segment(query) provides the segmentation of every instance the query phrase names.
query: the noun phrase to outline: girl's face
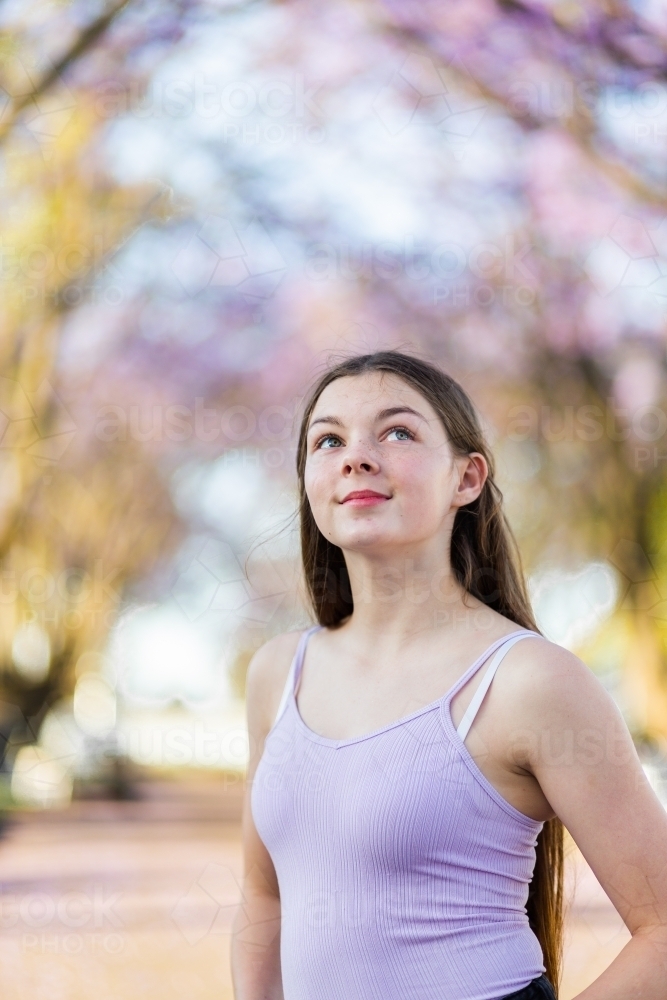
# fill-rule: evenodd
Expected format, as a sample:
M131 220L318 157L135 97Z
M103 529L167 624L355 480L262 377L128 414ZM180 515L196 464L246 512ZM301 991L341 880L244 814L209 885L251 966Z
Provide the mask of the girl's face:
M308 429L305 487L316 524L325 537L343 550L377 552L405 545L414 546L450 531L457 508L473 501L479 495L488 471L485 459L478 453L462 457L454 455L441 421L429 402L403 379L390 373L373 372L337 379L322 391L311 416Z

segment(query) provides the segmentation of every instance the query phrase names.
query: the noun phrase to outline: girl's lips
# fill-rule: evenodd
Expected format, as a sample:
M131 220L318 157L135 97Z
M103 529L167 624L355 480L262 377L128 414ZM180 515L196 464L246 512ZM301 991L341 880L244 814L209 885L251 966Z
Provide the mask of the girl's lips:
M349 494L342 502L343 504L355 506L368 506L384 502L391 498L384 495L376 493L372 491L359 491Z
M372 496L370 497L360 497L354 498L344 501L344 505L357 506L366 506L378 504L387 501L389 498L382 496Z

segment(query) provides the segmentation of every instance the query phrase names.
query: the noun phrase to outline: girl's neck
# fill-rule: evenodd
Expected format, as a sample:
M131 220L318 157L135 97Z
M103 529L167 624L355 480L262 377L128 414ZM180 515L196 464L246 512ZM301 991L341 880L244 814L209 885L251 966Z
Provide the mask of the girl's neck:
M419 633L435 630L442 632L476 631L487 626L494 613L480 601L466 592L455 576L448 558L412 554L389 558L369 558L355 553L346 557L354 608L353 614L345 626L346 631L355 633L361 640L392 636L397 642Z

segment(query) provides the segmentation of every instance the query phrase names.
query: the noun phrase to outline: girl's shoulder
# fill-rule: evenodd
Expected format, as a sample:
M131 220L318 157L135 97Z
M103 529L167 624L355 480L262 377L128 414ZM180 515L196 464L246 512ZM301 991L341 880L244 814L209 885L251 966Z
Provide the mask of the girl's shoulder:
M618 707L592 669L572 651L542 636L537 635L528 637L514 645L506 657L502 682L498 687L498 695L503 701L501 708L511 710L511 719L521 721L521 729L534 734L549 734L550 739L569 734L576 738L585 731L617 726L621 720Z
M272 637L259 647L250 660L246 676L246 700L249 710L260 716L265 723L273 719L279 704L290 667L300 639L303 633L303 629L278 634Z

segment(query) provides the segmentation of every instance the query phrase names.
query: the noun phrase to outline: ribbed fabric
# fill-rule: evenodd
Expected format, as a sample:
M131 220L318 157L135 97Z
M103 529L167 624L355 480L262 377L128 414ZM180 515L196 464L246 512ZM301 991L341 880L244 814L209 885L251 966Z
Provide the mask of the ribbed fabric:
M523 629L493 643L442 698L374 732L346 740L332 740L313 733L301 718L295 697L308 638L320 625L303 633L293 661L278 717L266 740L250 794L254 824L272 859L278 879L281 902L281 967L285 1000L495 1000L525 987L545 971L540 944L529 926L525 906L534 867L536 839L543 825L511 806L481 773L452 722L449 704L456 693L496 649L537 633Z

